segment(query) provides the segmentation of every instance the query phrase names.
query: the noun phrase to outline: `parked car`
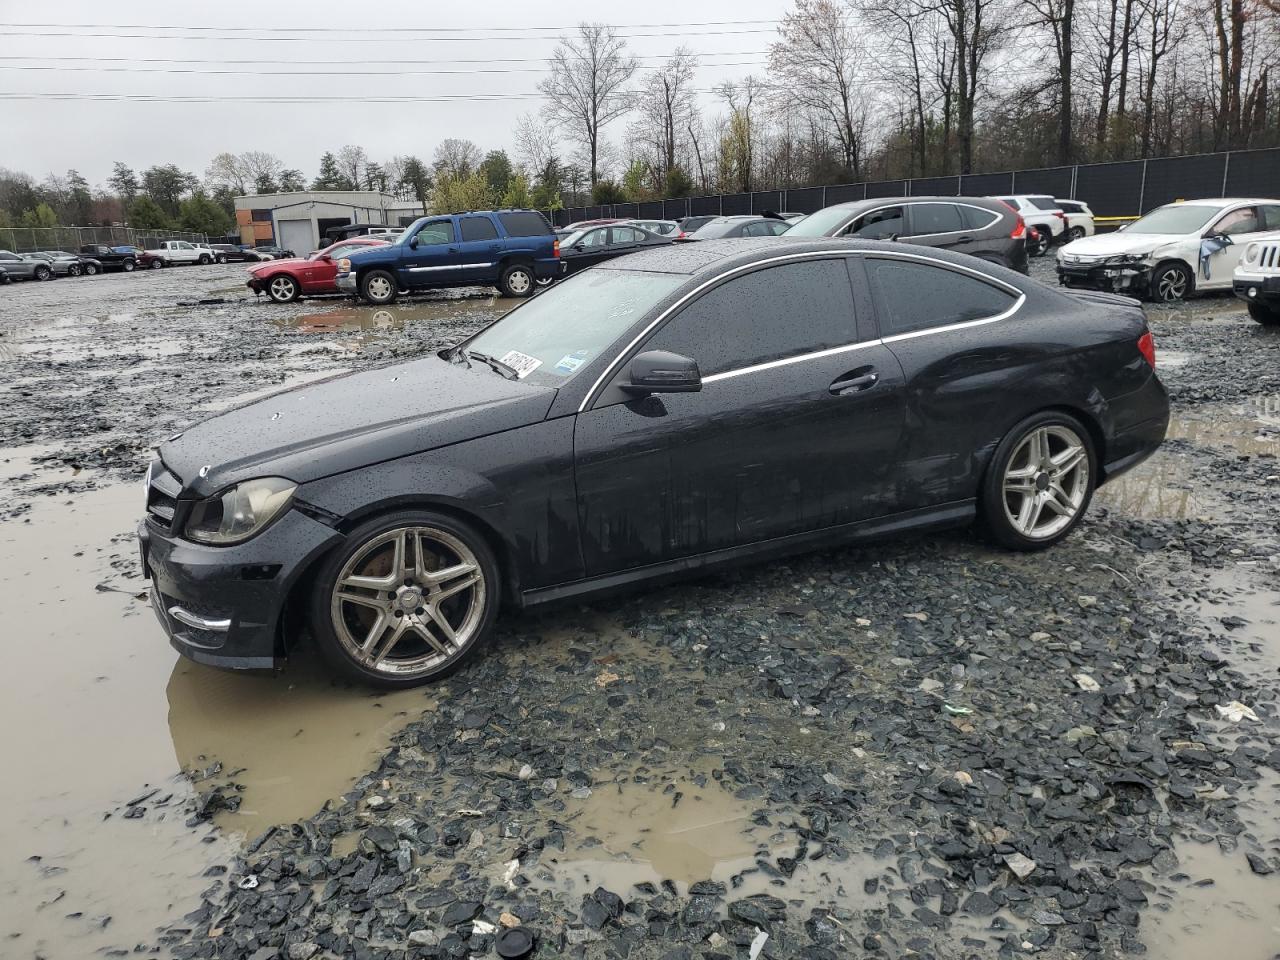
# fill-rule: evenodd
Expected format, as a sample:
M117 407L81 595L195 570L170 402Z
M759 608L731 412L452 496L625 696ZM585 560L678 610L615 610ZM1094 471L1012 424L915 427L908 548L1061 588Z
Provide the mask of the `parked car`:
M56 257L66 260L78 261L79 265L79 275L72 271L71 275L93 276L104 271L103 264L96 258L86 255L78 254L67 251L49 251Z
M1248 245L1280 230L1280 199L1213 198L1174 203L1159 207L1118 231L1072 241L1059 251L1057 265L1058 281L1065 286L1089 287L1164 302L1180 301L1198 291L1233 288L1233 273Z
M325 230L325 237L330 245L344 239L360 236L372 236L384 239L390 239L396 237L404 231L405 227L392 225L382 225L362 223L351 223L330 227Z
M575 232L590 226L607 225L617 223L626 222L626 218L595 218L576 222L568 225L565 229Z
M136 247L128 246L114 247L103 244L88 244L80 247L78 252L80 256L90 257L100 263L104 271L120 270L126 272L131 272L136 268L139 252Z
M249 268L250 278L247 284L255 293L265 293L275 302L284 303L293 301L304 295L334 294L339 292L336 285L337 261L353 253L372 247L387 246L387 241L383 238L364 236L343 240L301 259L295 258L275 260Z
M829 206L793 224L785 235L790 238L853 237L864 239L892 239L930 247L950 249L1001 265L1022 273L1027 273L1028 244L1023 219L1003 203L985 197L923 197L870 199Z
M560 252L566 275L586 268L648 247L670 245L673 238L656 235L632 223L620 223L610 226L603 226L584 229L561 241Z
M1063 238L1065 243L1095 234L1095 217L1090 207L1082 201L1056 199L1055 202L1064 213L1066 221L1066 230Z
M294 251L270 245L263 246L259 245L255 249L258 254L267 256L274 260L277 259L288 259L295 258L296 254Z
M690 235L708 223L717 218L715 215L700 215L696 216L689 216L676 220L680 227L681 232L686 236Z
M77 277L83 274L93 275L101 271L100 264L94 259L59 251L42 251L25 254L26 257L42 259L50 264L55 276L62 277Z
M787 231L791 225L782 220L760 216L743 215L735 216L716 217L693 232L677 239L684 241L703 241L711 239L719 239L749 237L769 237L781 235Z
M1 263L0 266L0 285L8 284L12 282L10 277L7 271Z
M138 257L138 265L154 269L181 264L208 264L214 261L215 253L209 249L201 249L191 242L171 240L161 242L157 247L144 250Z
M11 279L50 280L54 278L54 271L52 265L44 259L31 257L14 253L10 251L0 250L0 266L4 266L7 276Z
M666 237L672 237L680 232L680 225L674 220L656 220L634 219L627 222L640 227L655 235Z
M269 255L259 253L251 247L228 244L210 244L218 263L235 262L262 262L272 259Z
M1066 214L1058 205L1058 201L1051 196L1027 194L1029 195L1009 195L992 198L1008 205L1020 215L1026 224L1036 227L1040 241L1038 246L1029 251L1032 256L1043 256L1055 241L1066 236Z
M1259 323L1269 326L1280 325L1280 233L1270 238L1252 241L1246 246L1233 276L1233 289L1236 296L1246 302L1250 316Z
M1155 371L1155 347L1140 306L1124 298L1061 291L965 256L886 243L777 240L746 244L713 241L650 250L568 277L450 350L313 384L218 415L163 442L150 469L139 545L156 612L175 649L200 662L235 668L276 667L295 647L294 614L305 616L321 653L339 670L362 680L403 687L445 676L484 646L501 608L516 610L751 559L859 541L895 532L978 523L996 542L1015 550L1043 550L1070 534L1086 513L1094 490L1146 459L1165 438L1170 404Z
M560 244L543 215L532 210L505 210L462 213L420 218L390 245L357 252L338 261L337 288L379 306L396 301L400 292L446 287L495 285L504 296L525 297L536 291L538 279L553 279L561 275Z

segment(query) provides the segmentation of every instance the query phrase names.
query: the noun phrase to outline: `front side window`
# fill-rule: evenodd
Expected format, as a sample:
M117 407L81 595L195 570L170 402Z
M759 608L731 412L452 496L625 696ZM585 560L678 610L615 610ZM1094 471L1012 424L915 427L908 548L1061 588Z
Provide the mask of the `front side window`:
M916 235L923 235L949 233L962 231L964 227L958 207L954 204L946 203L923 203L911 205L911 234Z
M847 267L843 258L784 264L758 270L729 280L701 296L670 319L642 349L670 351L697 360L703 377L851 343L856 340L854 309Z
M608 230L601 227L600 229L590 230L574 242L573 246L576 247L580 246L588 249L597 248L601 248L607 245L607 240Z
M448 220L430 221L423 225L417 233L416 238L419 246L427 246L448 244L453 242L454 233L452 221Z
M845 206L832 206L820 210L792 224L789 234L793 236L814 237L830 237L846 222L850 215L850 209Z
M1254 207L1247 207L1227 212L1214 226L1214 231L1229 236L1233 236L1248 233L1256 232L1262 229L1258 209Z
M525 302L462 345L467 349L501 360L513 353L538 361L525 378L532 382L559 387L582 367L594 361L661 300L689 279L686 275L596 268L572 275Z
M461 237L464 242L475 242L493 240L498 238L497 231L492 222L486 217L465 217L460 220L460 227Z
M855 221L844 235L864 239L884 239L900 235L904 232L904 213L901 205L872 211Z
M873 257L865 261L879 318L881 336L887 337L996 316L1012 307L1018 298L1006 290L971 275L942 267L895 259Z

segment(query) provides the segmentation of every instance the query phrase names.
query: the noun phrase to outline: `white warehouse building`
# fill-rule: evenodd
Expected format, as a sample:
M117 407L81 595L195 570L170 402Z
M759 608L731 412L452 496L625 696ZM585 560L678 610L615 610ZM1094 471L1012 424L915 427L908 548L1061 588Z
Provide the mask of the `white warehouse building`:
M300 191L236 197L234 201L238 231L242 243L257 246L277 245L302 257L327 245L326 229L351 224L406 226L424 214L420 204L377 191Z

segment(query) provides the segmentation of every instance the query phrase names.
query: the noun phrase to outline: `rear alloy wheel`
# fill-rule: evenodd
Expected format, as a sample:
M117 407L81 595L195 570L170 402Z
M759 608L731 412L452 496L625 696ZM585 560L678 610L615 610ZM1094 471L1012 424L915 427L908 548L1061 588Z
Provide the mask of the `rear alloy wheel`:
M48 266L41 265L35 268L33 276L37 280L44 281L52 279L52 272Z
M272 278L268 286L268 292L271 299L279 303L288 303L298 298L300 292L298 283L293 278L286 275L279 275Z
M1191 292L1192 280L1189 270L1180 263L1168 263L1159 265L1153 272L1149 284L1149 296L1152 301L1163 303L1171 303L1182 301Z
M1067 243L1084 238L1086 235L1084 228L1077 226L1068 228L1066 236Z
M216 257L216 261L219 265L228 263L226 255L220 255Z
M81 275L82 269L79 264L73 263L68 266L68 276L73 277L77 277Z
M412 686L442 677L460 667L488 638L498 609L499 583L496 560L484 539L462 521L429 511L405 511L370 521L350 533L347 547L327 560L318 577L312 613L316 638L326 659L348 676L389 686Z
M1032 256L1037 257L1044 256L1049 249L1051 241L1051 235L1047 228L1042 228L1036 227L1036 239L1029 251Z
M1262 304L1256 303L1248 303L1247 305L1249 314L1254 321L1266 326L1275 326L1280 325L1280 311Z
M97 265L92 263L88 263L84 265L84 274L87 276L94 276L100 271Z
M532 269L526 265L518 264L506 268L499 279L498 288L503 295L509 297L520 298L529 297L536 288L536 280Z
M384 305L392 303L396 300L398 293L397 287L394 277L386 271L376 270L365 275L360 282L361 295L368 302L377 305Z
M983 523L994 539L1005 546L1024 551L1041 550L1063 539L1081 520L1091 500L1094 487L1094 451L1089 433L1074 417L1058 412L1045 412L1031 416L1012 430L999 445L984 482L981 499Z
M122 268L124 272L133 272L136 267L136 262L130 258L122 262Z

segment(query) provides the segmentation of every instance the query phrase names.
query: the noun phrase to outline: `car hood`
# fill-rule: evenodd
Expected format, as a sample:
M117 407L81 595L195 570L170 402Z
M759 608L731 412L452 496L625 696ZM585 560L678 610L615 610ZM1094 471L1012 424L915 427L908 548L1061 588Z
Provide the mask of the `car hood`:
M1081 255L1090 257L1124 255L1144 255L1167 245L1184 241L1188 238L1182 235L1133 233L1124 231L1082 238L1068 243L1061 248L1060 256Z
M195 425L158 447L162 461L184 482L184 492L205 497L243 480L264 476L281 476L300 483L538 422L545 418L556 390L505 379L483 364L453 365L433 355L406 363L330 378L243 405Z
M250 273L256 275L261 271L273 271L278 269L282 265L294 266L303 264L309 262L304 258L281 258L263 262L255 266L248 268Z

